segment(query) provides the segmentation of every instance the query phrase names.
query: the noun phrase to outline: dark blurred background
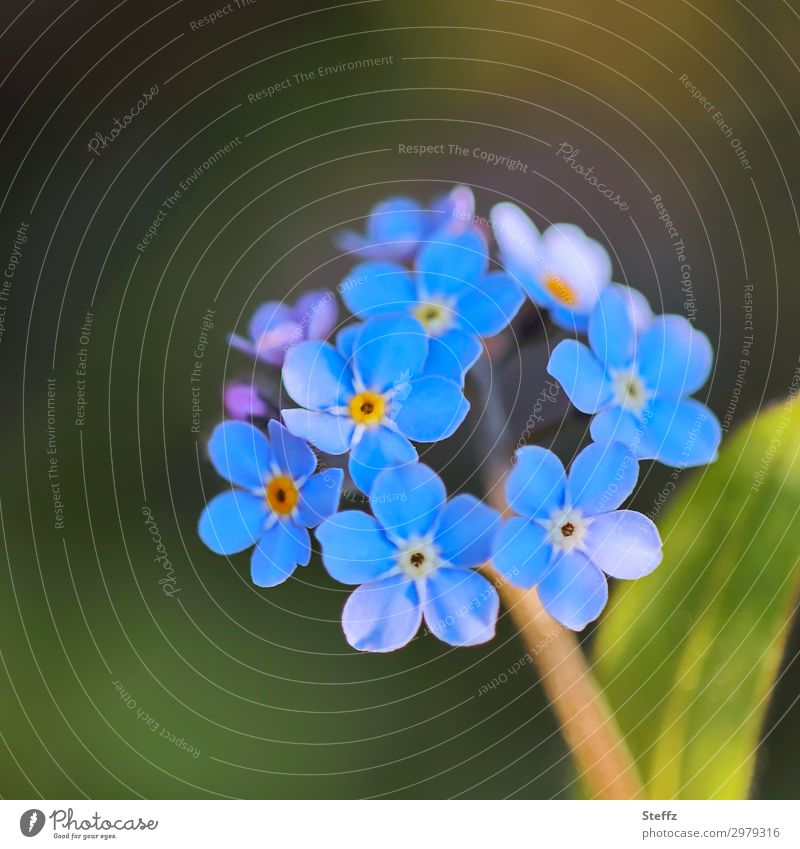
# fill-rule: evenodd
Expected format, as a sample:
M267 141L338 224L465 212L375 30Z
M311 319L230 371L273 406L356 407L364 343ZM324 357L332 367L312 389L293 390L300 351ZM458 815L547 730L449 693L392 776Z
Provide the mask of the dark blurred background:
M658 310L684 313L712 338L719 356L713 379L702 393L729 428L786 390L798 359L798 136L800 15L796 3L562 1L557 3L369 0L338 5L240 0L212 24L195 23L220 8L205 2L4 0L0 20L2 188L0 256L5 270L0 358L5 414L2 421L0 647L0 794L6 797L575 797L582 794L531 665L512 671L523 653L505 616L496 640L485 648L453 651L427 636L391 656L364 656L348 649L337 621L347 590L328 579L316 560L282 588L262 591L250 585L247 554L225 560L202 548L194 528L205 498L224 487L204 460L204 441L221 415L220 390L225 378L252 375L252 365L225 342L261 301L337 284L353 262L333 248L331 234L344 225L359 228L373 203L399 191L426 201L457 181L473 186L483 216L502 198L523 204L541 227L552 221L574 221L610 249L617 280L640 287ZM797 796L800 669L790 665L777 692L753 794L765 797ZM547 339L505 378L512 430L521 432L544 379ZM479 492L477 447L469 429L425 456L456 486ZM93 153L86 146L157 86L151 100L107 146ZM167 596L143 509L151 510L175 575ZM614 206L564 160L568 148L628 205ZM748 298L753 306L752 359L743 382L736 386ZM190 382L204 314L215 310L198 382ZM640 505L651 503L668 471L654 466L642 482ZM478 149L521 161L514 172L471 155ZM402 155L398 145L445 144L444 154ZM667 210L686 252L681 262L654 196ZM196 169L231 141L230 150L181 189ZM149 245L141 241L161 210L161 221ZM193 430L192 401L200 398L200 428ZM504 678L506 682L479 696L484 684ZM382 60L348 70L347 62Z

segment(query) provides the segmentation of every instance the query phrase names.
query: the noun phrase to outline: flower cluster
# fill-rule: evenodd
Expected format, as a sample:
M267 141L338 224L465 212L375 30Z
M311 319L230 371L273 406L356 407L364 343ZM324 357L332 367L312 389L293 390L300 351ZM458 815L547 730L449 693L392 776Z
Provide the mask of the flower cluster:
M565 626L579 631L599 616L608 598L608 580L644 577L661 562L661 541L655 525L640 513L620 508L637 486L640 460L651 459L681 468L715 460L721 433L712 411L691 396L706 383L714 360L709 339L679 315L655 316L642 293L614 282L607 250L572 224L555 224L540 232L518 205L502 202L492 208L490 233L480 224L471 190L460 185L428 207L406 197L393 197L371 209L363 233L345 231L336 243L359 261L338 288L354 320L337 329L337 306L332 293L308 292L293 307L270 301L255 311L245 336L231 335L230 343L262 366L279 368L282 386L294 406L280 405L267 380L230 382L223 393L228 420L214 430L207 449L213 466L234 488L210 500L199 521L199 537L213 551L228 556L252 547L251 576L257 586L275 587L311 560L313 528L325 569L335 581L355 586L341 617L346 640L359 651L386 652L410 643L422 626L445 643L458 646L482 644L493 637L500 604L495 581L507 581L537 592L546 611ZM526 295L549 316L564 337L553 349L547 368L580 412L593 416L589 428L593 441L574 458L568 473L551 449L532 445L519 449L504 483L511 517L505 518L470 494L447 498L442 479L419 459L416 444L444 441L462 424L469 410L467 375L484 351L484 339L507 332ZM361 489L372 511L339 509L343 486ZM492 233L499 249L493 261L489 241Z

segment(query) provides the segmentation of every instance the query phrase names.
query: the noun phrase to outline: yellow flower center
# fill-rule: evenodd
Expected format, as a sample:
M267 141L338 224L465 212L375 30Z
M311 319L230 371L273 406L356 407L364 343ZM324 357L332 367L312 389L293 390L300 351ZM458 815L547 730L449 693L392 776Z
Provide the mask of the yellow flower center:
M298 502L299 496L297 488L292 478L285 475L279 475L272 478L268 484L265 492L268 505L276 514L283 515L287 515L294 509Z
M573 306L577 304L578 299L577 294L571 286L559 276L554 274L547 274L544 278L544 288L557 300L566 306Z
M449 328L453 320L453 312L446 304L435 302L420 302L413 311L414 316L425 328L430 335L437 335L442 333Z
M354 396L349 403L349 410L351 418L357 423L369 426L378 424L383 420L385 412L385 402L384 397L376 393L365 391Z

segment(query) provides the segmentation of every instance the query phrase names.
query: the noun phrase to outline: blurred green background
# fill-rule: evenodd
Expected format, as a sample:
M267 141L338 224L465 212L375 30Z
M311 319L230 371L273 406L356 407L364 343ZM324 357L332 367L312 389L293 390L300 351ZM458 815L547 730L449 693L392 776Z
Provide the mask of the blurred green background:
M19 0L5 0L0 19L3 196L0 259L18 258L6 295L0 363L4 391L0 619L0 793L5 797L577 797L582 792L531 665L508 675L523 653L505 616L494 642L480 649L451 650L427 636L391 656L359 655L346 646L337 621L347 590L328 579L317 561L280 589L260 590L250 585L247 555L223 559L202 548L194 526L205 499L223 487L204 460L203 442L221 416L220 387L229 376L251 376L251 365L225 343L260 301L336 285L352 263L332 246L331 234L344 225L359 227L373 203L398 191L427 201L452 182L474 186L481 215L502 198L524 203L539 224L567 220L582 226L612 252L616 279L642 288L657 309L688 314L713 340L719 360L704 397L731 430L771 399L784 396L797 364L798 139L800 15L792 3L558 2L355 2L337 6L300 2L241 2L211 25L191 25L219 8L207 2L38 2L33 13ZM752 795L769 798L797 796L800 667L790 661L800 648L795 628L765 728ZM451 485L478 492L478 455L468 431L427 456ZM521 431L540 388L545 351L524 352L525 370L507 376L512 430ZM527 166L515 173L471 155L407 155L398 145L443 144L507 155ZM172 563L178 593L166 596L142 508L150 508ZM557 155L563 143L626 201L627 211L614 206ZM192 431L192 371L204 314L216 310L199 379L200 433ZM86 148L94 133L106 134L155 85L153 99L97 157ZM163 203L212 154L236 137L242 142L211 166L167 210ZM737 384L748 289L752 283L753 341L746 379ZM636 504L647 512L670 470L647 468ZM659 194L685 244L688 278L652 199ZM302 78L320 67L380 57L382 64ZM142 252L137 246L162 208L157 234ZM85 391L85 424L76 425L79 388ZM57 527L53 483L63 504L63 528ZM481 686L505 674L508 682L480 696ZM278 83L284 87L260 100L254 94ZM714 106L707 111L687 81ZM28 241L13 245L23 223Z

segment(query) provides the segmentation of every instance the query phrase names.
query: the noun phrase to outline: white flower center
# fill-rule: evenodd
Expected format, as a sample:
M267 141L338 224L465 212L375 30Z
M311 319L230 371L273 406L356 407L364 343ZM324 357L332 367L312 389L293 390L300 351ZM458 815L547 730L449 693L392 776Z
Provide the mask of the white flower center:
M415 318L421 322L430 336L440 336L451 327L454 321L455 315L450 301L439 299L432 299L418 303L413 312Z
M541 520L540 524L547 530L548 540L555 550L563 552L570 552L582 545L588 526L588 521L578 509L570 508L559 508L552 513L549 519Z
M399 550L396 556L396 562L406 576L415 579L423 577L437 569L441 562L438 550L434 544L429 540L411 541L405 547Z
M637 415L641 413L651 394L634 365L630 368L615 369L611 371L612 384L615 402L620 406Z

